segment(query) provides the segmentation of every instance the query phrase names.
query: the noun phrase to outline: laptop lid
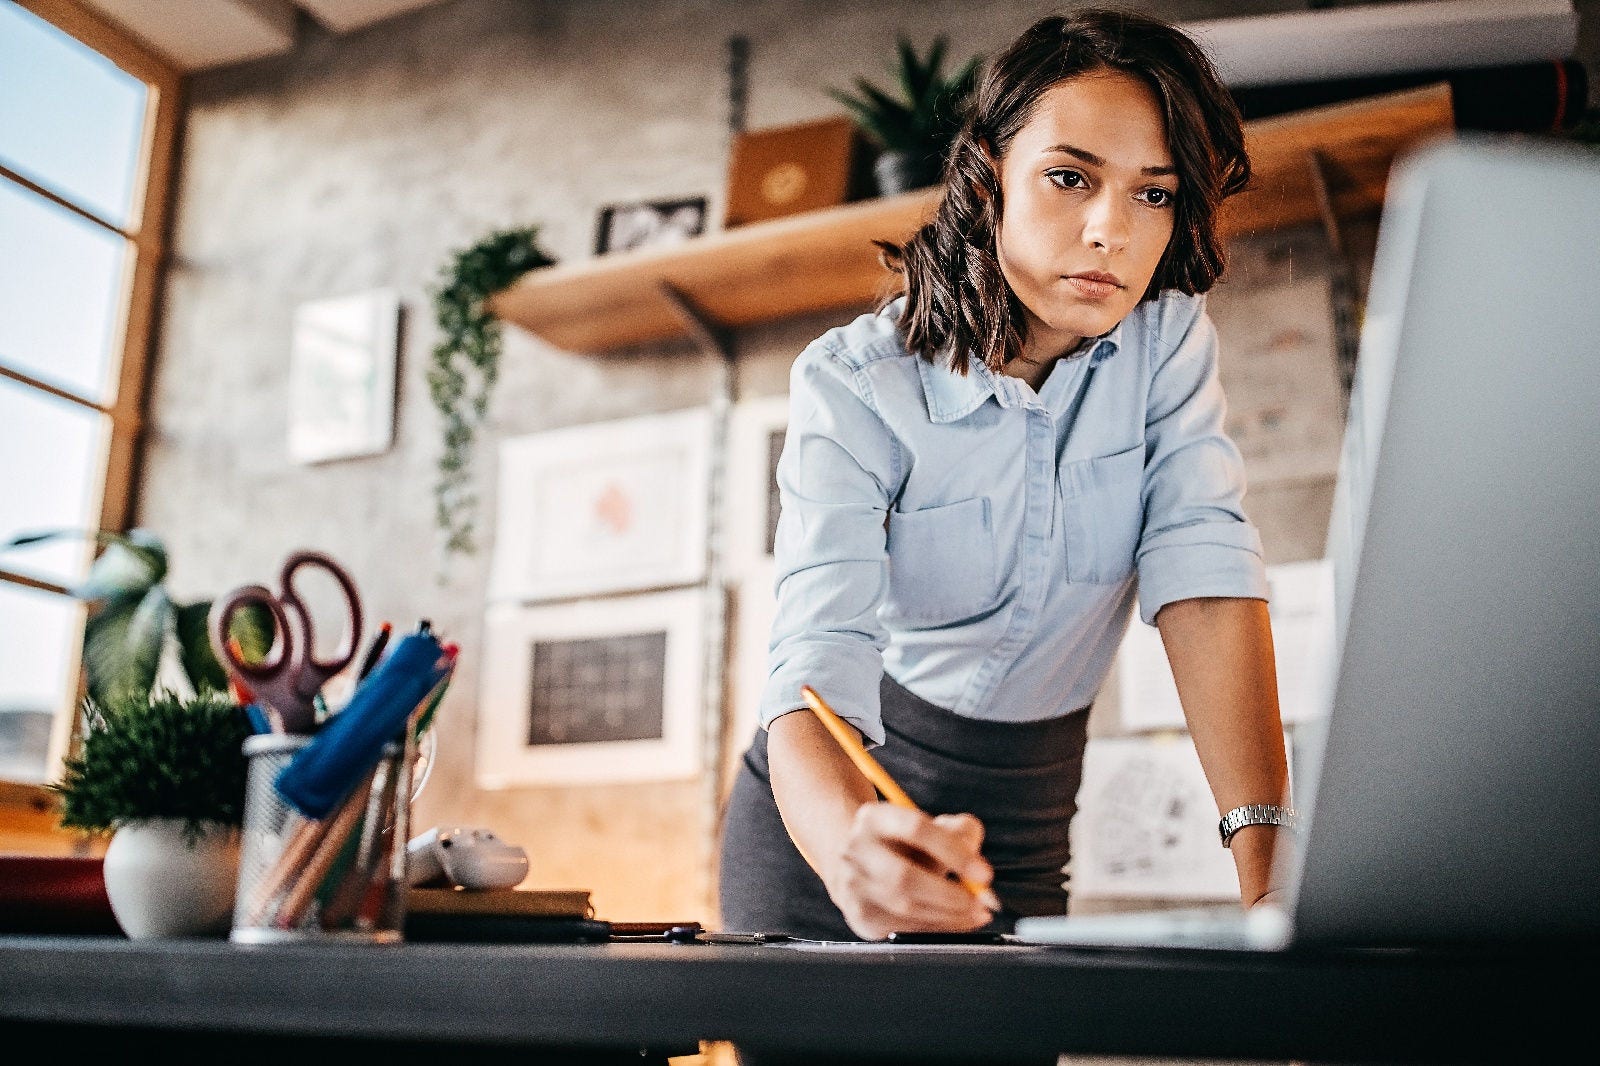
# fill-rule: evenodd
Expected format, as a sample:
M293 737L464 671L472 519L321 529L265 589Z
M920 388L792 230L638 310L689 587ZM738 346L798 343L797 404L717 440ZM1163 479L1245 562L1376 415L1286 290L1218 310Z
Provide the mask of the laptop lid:
M1280 858L1290 867L1294 942L1349 945L1474 944L1552 940L1600 933L1600 434L1600 153L1535 141L1462 137L1404 157L1392 171L1376 252L1329 541L1336 574L1339 663L1331 711L1296 778L1306 829Z

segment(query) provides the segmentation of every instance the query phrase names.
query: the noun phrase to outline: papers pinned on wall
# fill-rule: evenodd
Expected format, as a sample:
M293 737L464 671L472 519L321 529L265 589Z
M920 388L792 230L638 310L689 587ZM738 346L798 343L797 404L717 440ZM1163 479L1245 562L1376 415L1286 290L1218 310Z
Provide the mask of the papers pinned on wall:
M1238 899L1239 885L1230 852L1218 846L1217 810L1192 741L1185 735L1092 738L1087 744L1078 813L1073 821L1070 890L1074 897L1207 900Z
M1281 715L1285 725L1325 716L1331 697L1335 658L1334 590L1332 563L1327 558L1268 567L1269 609L1275 651ZM1134 619L1117 655L1121 727L1131 731L1183 729L1186 724L1168 660L1157 629Z

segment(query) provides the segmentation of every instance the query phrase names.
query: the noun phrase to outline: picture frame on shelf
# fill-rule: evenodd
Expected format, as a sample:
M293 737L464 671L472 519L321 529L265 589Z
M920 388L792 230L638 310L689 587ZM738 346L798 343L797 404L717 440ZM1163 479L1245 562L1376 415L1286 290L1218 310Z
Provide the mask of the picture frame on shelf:
M738 402L729 412L727 482L724 492L725 564L730 575L741 576L756 570L770 571L780 506L775 470L785 442L790 405L786 394Z
M692 779L701 772L703 743L702 706L706 593L699 589L678 590L557 604L491 604L486 613L478 708L475 778L479 787L494 790L518 787L563 786Z
M708 211L708 198L703 196L604 205L600 210L597 219L595 246L595 255L680 244L704 233Z
M581 425L511 438L501 443L494 552L487 592L491 601L526 602L691 585L702 581L706 572L712 424L709 408L694 409Z
M288 452L294 463L309 464L380 454L392 447L396 404L396 372L401 304L398 290L383 288L302 302L294 310L289 361Z

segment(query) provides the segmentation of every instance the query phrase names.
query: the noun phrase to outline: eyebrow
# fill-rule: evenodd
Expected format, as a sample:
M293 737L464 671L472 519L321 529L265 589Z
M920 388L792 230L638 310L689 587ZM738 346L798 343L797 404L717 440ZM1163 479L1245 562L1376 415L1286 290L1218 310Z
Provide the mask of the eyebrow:
M1095 166L1103 167L1107 165L1106 160L1088 151L1068 145L1060 144L1046 149L1046 154L1056 152L1071 155ZM1178 172L1174 166L1147 166L1140 169L1141 174L1153 176L1171 175L1176 176Z

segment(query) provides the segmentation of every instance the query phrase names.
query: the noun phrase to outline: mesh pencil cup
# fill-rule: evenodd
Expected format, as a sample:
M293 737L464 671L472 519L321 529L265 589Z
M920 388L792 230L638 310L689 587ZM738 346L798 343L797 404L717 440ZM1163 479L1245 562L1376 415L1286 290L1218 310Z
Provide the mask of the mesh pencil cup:
M322 820L306 818L287 803L274 786L278 774L312 738L304 735L266 734L248 737L243 749L248 765L239 877L230 940L239 944L336 939L397 943L402 937L406 883L405 859L410 803L418 790L415 781L416 754L395 741L386 746L376 767Z

